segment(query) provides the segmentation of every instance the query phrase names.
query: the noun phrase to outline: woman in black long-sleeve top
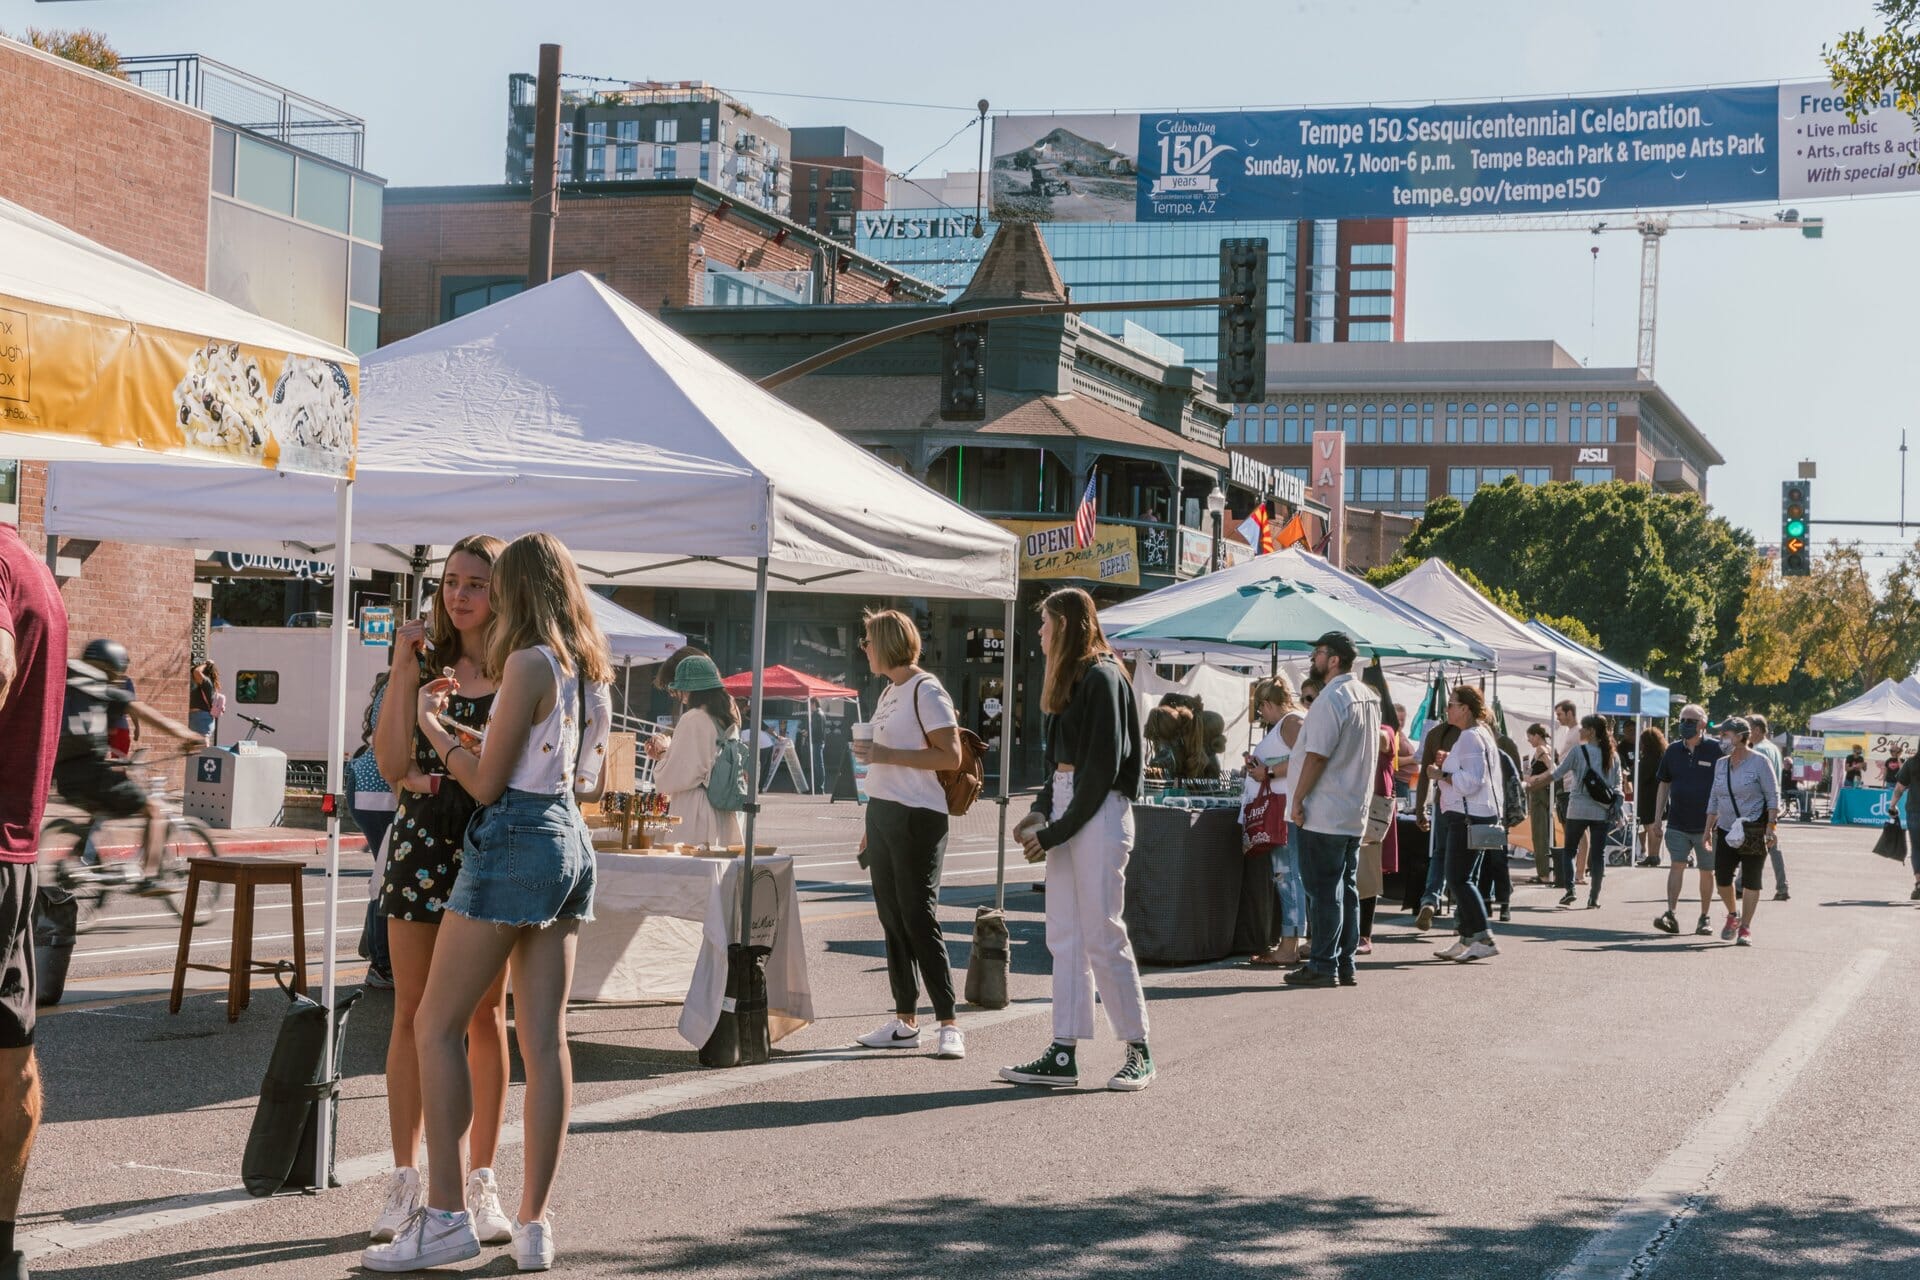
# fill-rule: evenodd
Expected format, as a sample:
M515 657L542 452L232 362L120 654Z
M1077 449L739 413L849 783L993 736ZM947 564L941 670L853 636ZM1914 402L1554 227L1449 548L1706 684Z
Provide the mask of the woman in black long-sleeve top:
M1116 1034L1128 1044L1126 1061L1107 1087L1121 1091L1143 1090L1153 1078L1145 1004L1138 968L1122 917L1126 866L1135 834L1130 804L1139 796L1142 769L1141 727L1133 691L1101 632L1090 596L1071 587L1051 594L1042 604L1041 642L1045 655L1046 779L1031 814L1016 829L1030 860L1047 860L1047 939L1053 962L1053 1045L1032 1063L1000 1069L1001 1078L1017 1083L1059 1087L1077 1086L1076 1044L1093 1037L1095 988Z

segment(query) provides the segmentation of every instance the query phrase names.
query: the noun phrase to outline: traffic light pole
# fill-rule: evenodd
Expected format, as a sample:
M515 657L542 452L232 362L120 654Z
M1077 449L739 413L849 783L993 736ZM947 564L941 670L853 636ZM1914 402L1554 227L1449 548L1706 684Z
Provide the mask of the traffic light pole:
M838 345L760 379L757 384L764 389L772 389L840 361L895 340L964 325L1003 319L1100 312L1233 306L1250 302L1248 295L1222 297L1023 304L955 310L877 331Z

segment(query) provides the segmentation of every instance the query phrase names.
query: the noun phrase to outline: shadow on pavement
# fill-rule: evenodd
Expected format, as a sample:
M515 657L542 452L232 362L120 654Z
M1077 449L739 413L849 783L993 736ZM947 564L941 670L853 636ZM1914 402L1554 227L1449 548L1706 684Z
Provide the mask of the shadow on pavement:
M1040 1105L1051 1099L1070 1096L1070 1092L1018 1087L1011 1085L983 1088L975 1086L964 1089L825 1098L794 1101L762 1101L728 1104L642 1117L632 1121L580 1127L578 1133L648 1132L682 1134L738 1132L834 1124L867 1119L905 1117L927 1112L1027 1103Z
M680 1273L752 1275L757 1280L805 1280L825 1276L858 1276L868 1280L947 1275L1042 1276L1058 1280L1130 1275L1238 1280L1302 1274L1325 1278L1541 1276L1564 1264L1604 1219L1600 1205L1544 1215L1520 1227L1463 1225L1411 1207L1364 1196L1263 1198L1216 1187L1177 1195L1114 1195L1067 1204L1040 1198L998 1203L975 1198L898 1200L883 1205L777 1216L721 1238L664 1236L635 1254L568 1250L567 1262L639 1277ZM1888 1210L1837 1199L1813 1210L1743 1205L1736 1216L1718 1221L1711 1204L1675 1243L1681 1252L1698 1231L1722 1273L1763 1280L1814 1277L1878 1280L1911 1277L1920 1258L1920 1232ZM1685 1262L1656 1274L1688 1272Z
M112 1263L82 1255L71 1267L60 1267L58 1255L41 1258L32 1266L36 1277L83 1277L87 1280L183 1280L243 1269L298 1262L309 1259L332 1258L334 1271L360 1272L356 1261L367 1240L363 1231L348 1235L266 1243L247 1243L194 1249L173 1254ZM502 1274L513 1269L511 1256L507 1256L505 1271L495 1268L473 1274Z

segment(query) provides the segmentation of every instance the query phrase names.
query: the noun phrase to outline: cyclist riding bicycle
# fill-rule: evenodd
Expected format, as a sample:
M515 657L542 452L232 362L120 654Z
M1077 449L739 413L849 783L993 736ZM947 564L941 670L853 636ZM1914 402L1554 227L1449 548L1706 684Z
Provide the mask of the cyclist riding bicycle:
M147 817L141 880L133 892L155 896L170 892L157 876L164 850L168 819L164 806L110 759L109 723L119 714L129 715L181 741L197 744L204 740L134 699L131 689L123 683L130 660L124 644L100 638L88 643L80 660L69 660L62 728L55 761L54 784L66 800L98 817L122 818Z

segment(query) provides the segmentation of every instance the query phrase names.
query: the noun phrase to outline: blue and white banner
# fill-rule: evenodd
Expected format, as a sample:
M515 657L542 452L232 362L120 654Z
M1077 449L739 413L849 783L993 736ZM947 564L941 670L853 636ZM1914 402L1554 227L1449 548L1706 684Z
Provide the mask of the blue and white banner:
M1920 131L1889 102L1851 122L1830 85L1812 83L1609 96L1386 108L1361 107L1213 113L1005 116L994 123L993 211L1005 219L1143 222L1448 216L1690 207L1920 189Z

